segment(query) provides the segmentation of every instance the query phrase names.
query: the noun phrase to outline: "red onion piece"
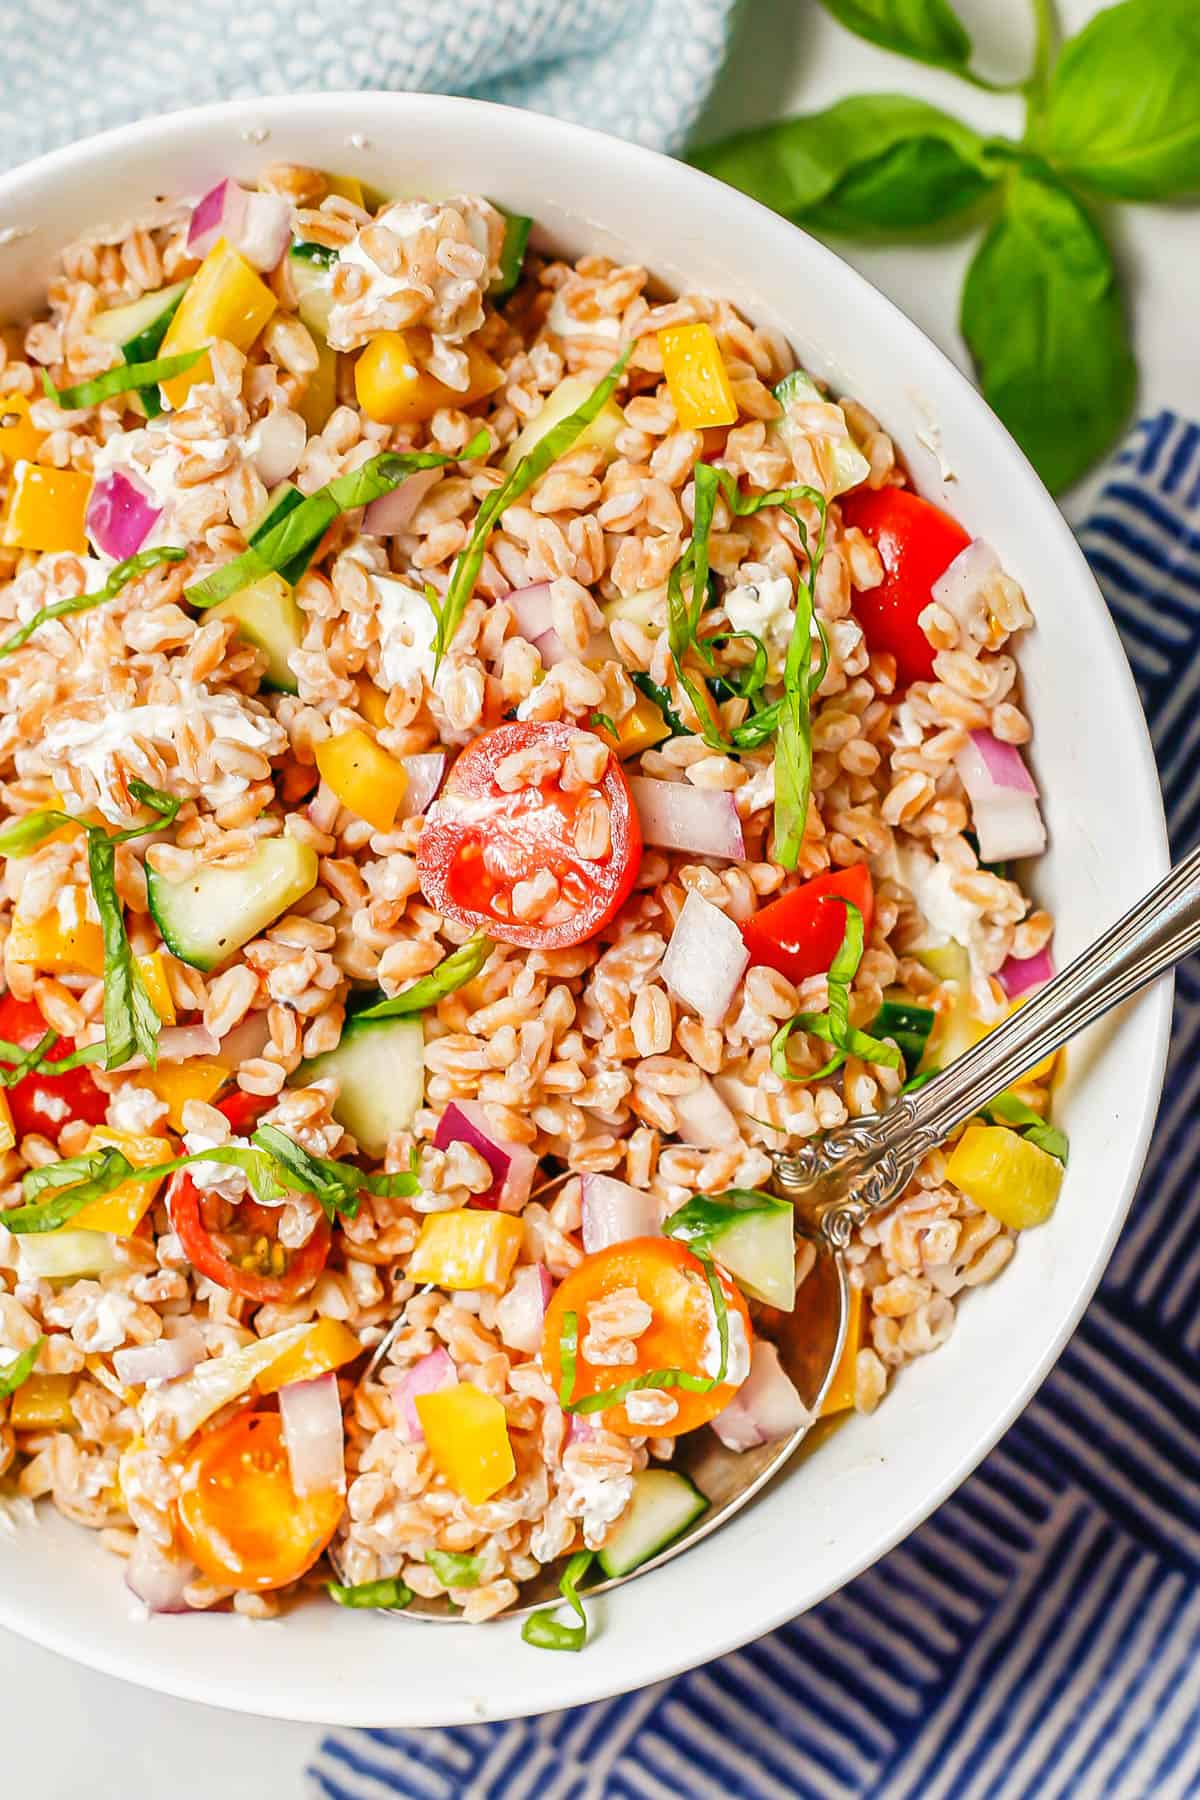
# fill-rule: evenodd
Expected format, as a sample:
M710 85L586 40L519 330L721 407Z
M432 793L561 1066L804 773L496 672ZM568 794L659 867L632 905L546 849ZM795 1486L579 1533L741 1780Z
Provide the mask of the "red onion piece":
M951 614L962 629L970 634L983 592L1001 568L1000 560L993 549L981 539L975 539L954 558L931 588L931 598Z
M198 1327L189 1323L176 1337L162 1338L153 1343L119 1350L113 1355L113 1366L118 1378L125 1385L142 1386L188 1374L206 1354L206 1346Z
M545 1266L523 1265L515 1270L508 1290L496 1307L496 1327L503 1342L509 1347L531 1355L541 1350L543 1337L545 1309L553 1289L553 1280Z
M511 592L505 596L505 603L511 611L519 634L530 642L536 643L538 638L553 631L549 581L543 581Z
M1000 788L1037 796L1038 790L1017 748L998 739L988 730L977 730L970 734L971 742L979 754L993 783Z
M575 1443L589 1441L595 1434L595 1429L585 1415L579 1414L570 1414L568 1418L568 1423L565 1442L568 1446Z
M1034 955L1026 958L1008 957L998 972L998 978L1007 996L1011 1000L1050 980L1054 973L1053 960L1049 948L1045 947Z
M227 177L207 192L194 208L188 230L187 247L195 256L204 257L223 231L228 237L240 222L245 192Z
M741 1451L789 1436L811 1423L811 1417L796 1388L780 1364L777 1348L765 1339L757 1338L754 1343L749 1374L734 1398L713 1421L713 1429L726 1448Z
M270 1040L270 1028L267 1010L261 1010L250 1013L219 1041L217 1053L221 1061L232 1070L236 1071L244 1062L252 1060L260 1055Z
M364 534L378 536L396 535L408 531L420 506L430 491L442 478L443 472L440 468L415 471L389 493L370 503L364 514L361 529Z
M404 756L401 760L408 777L408 784L400 808L400 817L407 818L424 814L435 798L445 777L447 758L442 752L429 752Z
M734 1115L706 1076L702 1076L699 1087L688 1093L672 1096L671 1101L677 1120L677 1134L682 1142L699 1148L712 1149L739 1142L739 1131Z
M286 407L279 407L268 414L254 426L250 435L251 459L260 478L269 491L290 477L298 466L307 442L307 429L302 416Z
M676 997L696 1011L707 1024L718 1024L727 1012L750 959L737 924L715 905L693 890L688 893L660 966L661 978Z
M168 1554L143 1531L139 1530L133 1550L125 1565L125 1583L133 1594L154 1613L181 1613L191 1611L184 1598L184 1591L199 1573L191 1562Z
M424 1442L424 1432L414 1403L417 1396L432 1393L457 1383L457 1368L446 1350L440 1347L421 1358L402 1374L394 1368L386 1371L383 1378L386 1385L393 1389L393 1398L398 1416L398 1431L409 1442Z
M138 551L161 516L161 509L155 505L144 489L123 472L116 470L93 485L87 508L85 527L88 536L103 555L122 561Z
M632 777L629 783L639 815L646 844L732 860L745 860L745 848L741 824L731 792L696 788L687 782L677 783L643 777Z
M992 863L1039 854L1045 848L1046 834L1040 813L1036 788L1015 748L1002 744L988 732L974 732L954 761L971 803L973 829L978 840L981 861Z
M486 1192L472 1195L472 1204L478 1207L498 1207L507 1212L519 1212L528 1198L537 1166L537 1156L529 1148L498 1137L483 1106L477 1101L451 1102L439 1121L434 1140L435 1147L443 1150L456 1141L466 1142L482 1156L493 1172L493 1182Z
M343 1416L336 1374L330 1371L318 1377L289 1384L280 1389L278 1399L293 1488L298 1496L330 1491L345 1492Z
M195 1057L215 1057L221 1048L221 1042L203 1025L167 1027L158 1036L158 1061L176 1063ZM139 1053L121 1066L117 1072L135 1071L147 1067L147 1059Z
M660 1205L655 1197L613 1177L603 1174L585 1173L582 1177L582 1237L585 1251L590 1253L633 1238L661 1235Z
M290 206L282 196L249 192L227 177L204 195L193 211L188 234L188 251L203 259L222 236L256 269L263 272L273 269L284 255L291 238Z

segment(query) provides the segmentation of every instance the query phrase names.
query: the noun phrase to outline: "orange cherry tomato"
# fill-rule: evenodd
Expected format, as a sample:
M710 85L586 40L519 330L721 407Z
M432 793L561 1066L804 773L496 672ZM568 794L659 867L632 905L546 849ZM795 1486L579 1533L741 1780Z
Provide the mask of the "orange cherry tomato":
M566 722L518 722L505 723L479 737L460 755L423 825L418 848L418 874L425 898L438 912L510 944L532 949L572 947L594 936L613 917L630 893L641 863L642 841L636 809L618 759L611 753L598 783L583 790L564 790L556 776L507 792L495 780L499 764L514 753L544 746L563 754L580 733ZM599 799L607 814L606 846L595 857L581 852L575 842L582 807ZM553 898L533 916L515 917L512 903L515 886L548 874L555 878Z
M343 1494L334 1491L298 1496L292 1486L279 1413L245 1409L195 1442L183 1466L178 1504L179 1530L190 1556L204 1574L216 1584L255 1592L282 1587L296 1580L314 1564L333 1536L345 1505Z
M702 1378L716 1372L717 1328L705 1267L689 1249L671 1239L646 1237L625 1241L589 1255L556 1289L546 1313L542 1358L544 1371L558 1392L561 1375L561 1339L566 1314L576 1315L578 1344L572 1398L578 1399L615 1388L633 1377L656 1370L677 1369ZM635 1340L636 1362L614 1364L590 1361L584 1349L591 1330L590 1309L620 1290L635 1290L651 1309L652 1321ZM605 1427L623 1435L675 1437L711 1421L733 1398L737 1385L725 1382L707 1391L694 1392L680 1386L666 1389L678 1405L675 1418L652 1429L630 1420L624 1402L601 1414ZM727 1275L717 1270L732 1329L735 1318L741 1321L748 1347L753 1339L746 1303Z

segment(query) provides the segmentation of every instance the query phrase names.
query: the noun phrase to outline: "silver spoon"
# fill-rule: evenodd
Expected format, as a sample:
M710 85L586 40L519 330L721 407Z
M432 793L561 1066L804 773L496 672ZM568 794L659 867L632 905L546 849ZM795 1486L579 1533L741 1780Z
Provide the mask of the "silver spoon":
M687 1474L711 1503L695 1524L632 1573L588 1586L588 1595L602 1593L662 1565L714 1531L747 1503L796 1452L816 1420L842 1353L849 1311L849 1282L844 1252L857 1228L900 1195L927 1153L1036 1063L1150 983L1200 945L1200 853L1198 846L1123 917L1001 1025L922 1088L900 1099L888 1112L856 1120L790 1151L773 1154L775 1188L796 1205L796 1227L817 1251L812 1268L797 1290L795 1311L771 1314L770 1336L810 1415L807 1423L787 1438L744 1452L729 1451L707 1428L680 1439L671 1466ZM549 1566L522 1588L523 1606L502 1615L510 1620L558 1599L559 1567ZM444 1598L415 1600L403 1611L422 1620L448 1622L460 1617ZM403 1320L397 1318L375 1351L363 1379L373 1378ZM532 1196L541 1199L570 1179L566 1173ZM341 1545L333 1545L330 1557L338 1569Z

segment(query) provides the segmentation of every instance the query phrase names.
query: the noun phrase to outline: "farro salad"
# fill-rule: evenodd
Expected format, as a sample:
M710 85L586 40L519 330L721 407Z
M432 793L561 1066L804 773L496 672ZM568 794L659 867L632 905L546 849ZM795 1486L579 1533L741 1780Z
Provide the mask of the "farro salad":
M70 247L37 320L4 330L0 354L0 910L6 990L0 1001L0 1492L19 1504L47 1498L126 1562L128 1586L154 1611L219 1608L267 1618L307 1589L365 1608L449 1595L469 1622L500 1615L551 1564L572 1604L589 1568L628 1574L691 1524L706 1499L671 1463L680 1435L709 1428L734 1452L798 1431L810 1418L770 1341L814 1258L770 1184L770 1152L884 1106L979 1038L1049 974L1051 925L1010 871L1045 845L1012 646L1033 615L991 549L911 490L885 431L858 400L829 398L781 339L710 296L660 297L643 268L531 252L530 224L479 198L381 200L350 180L289 164ZM873 1410L897 1369L948 1339L962 1291L991 1280L1056 1201L1067 1143L1048 1121L1049 1061L939 1153L853 1243L851 1336L822 1411ZM578 1649L587 1627L536 1613L523 1628L536 1645ZM363 1363L397 1317L401 1326L369 1381Z

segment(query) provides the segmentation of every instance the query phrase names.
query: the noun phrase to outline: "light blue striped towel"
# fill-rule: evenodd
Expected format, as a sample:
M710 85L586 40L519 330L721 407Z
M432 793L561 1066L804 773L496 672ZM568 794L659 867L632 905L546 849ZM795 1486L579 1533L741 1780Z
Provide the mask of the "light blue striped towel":
M311 1795L327 1800L503 1800L512 1793L554 1800L1178 1800L1200 1795L1200 1237L1191 1200L1200 1179L1200 977L1193 963L1179 971L1172 1061L1150 1165L1103 1287L1040 1395L976 1473L921 1529L880 1563L807 1615L743 1651L642 1693L535 1719L444 1730L339 1732L325 1738L309 1775ZM1200 428L1165 413L1138 424L1079 535L1118 622L1153 732L1177 857L1200 836Z
M738 0L390 0L254 0L63 0L0 0L0 115L4 120L0 166L11 165L100 129L163 111L217 100L323 90L384 89L467 94L556 114L661 150L678 150L702 109L725 56Z

